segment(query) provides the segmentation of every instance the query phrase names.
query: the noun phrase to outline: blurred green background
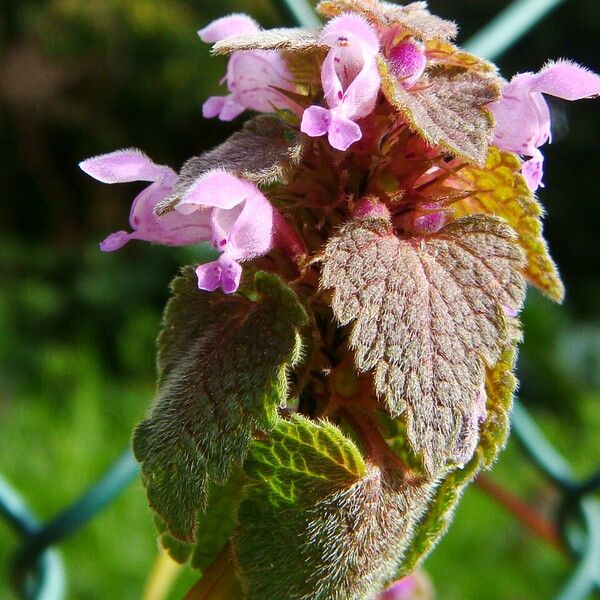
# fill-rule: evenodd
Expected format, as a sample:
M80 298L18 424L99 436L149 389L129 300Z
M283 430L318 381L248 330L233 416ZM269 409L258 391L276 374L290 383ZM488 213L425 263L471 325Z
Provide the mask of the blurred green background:
M217 91L225 61L209 58L208 48L196 37L196 30L215 17L233 11L247 11L266 27L284 23L286 15L267 0L207 2L203 0L2 0L0 18L0 472L18 488L41 518L49 517L72 500L105 469L127 443L132 427L143 416L154 391L154 342L169 281L194 252L160 248L135 242L114 255L101 254L96 245L106 234L126 227L130 202L138 187L101 185L82 174L76 166L80 159L122 147L141 147L156 161L178 167L186 158L216 144L241 124L202 120L201 101ZM600 212L597 196L600 103L555 104L555 144L546 148L546 189L539 194L548 211L545 231L568 288L565 306L558 307L531 291L524 315L526 336L519 361L520 394L546 432L583 475L600 466L600 278L598 267L598 232ZM534 538L475 486L465 496L450 531L426 565L442 599L550 599L572 567L560 553ZM135 483L109 508L60 547L68 568L69 599L139 599L157 551L152 520L140 482ZM547 58L570 57L600 72L600 3L596 0L569 0L498 62L505 76L539 68ZM526 461L513 440L490 476L550 516L556 505L556 494ZM431 10L460 22L463 41L508 3L504 0L431 0ZM8 559L18 543L11 530L0 521L0 598L12 599L7 579ZM187 571L171 597L178 598L195 577Z

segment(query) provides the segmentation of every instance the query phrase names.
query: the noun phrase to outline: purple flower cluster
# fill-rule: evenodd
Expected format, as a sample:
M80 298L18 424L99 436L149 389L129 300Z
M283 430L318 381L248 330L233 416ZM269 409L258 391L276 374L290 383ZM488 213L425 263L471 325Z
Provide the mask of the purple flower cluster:
M379 59L384 56L391 73L408 93L417 89L429 63L435 64L435 56L429 55L423 43L410 34L377 28L362 15L347 12L330 20L317 36L316 45L326 51L320 71L321 92L312 95L312 104L303 107L295 100L303 94L279 50L240 50L232 53L222 82L227 85L228 95L208 97L202 108L203 116L230 121L247 109L260 112L290 111L297 116L300 131L310 137L326 136L332 149L345 151L364 136L361 121L373 111L379 99L382 82ZM158 204L172 196L180 178L171 168L155 164L140 151L131 148L84 160L80 166L85 172L103 183L146 181L151 183L133 201L130 217L131 232L121 231L111 234L99 245L103 251L115 251L132 239L179 246L210 242L221 253L219 259L197 269L199 289L211 291L221 287L226 294L238 289L242 270L241 262L267 253L286 224L257 186L223 170L212 170L201 175L184 193L171 211L159 216L155 210ZM543 156L539 148L550 140L550 114L543 93L569 100L575 100L600 94L600 77L575 63L564 60L548 64L537 74L527 73L516 75L503 89L501 98L488 106L495 118L493 146L527 157L521 168L525 179L532 192L542 185ZM217 20L197 32L204 42L215 43L232 37L261 32L259 26L248 15L234 14ZM434 230L443 223L439 214L424 217L423 231Z

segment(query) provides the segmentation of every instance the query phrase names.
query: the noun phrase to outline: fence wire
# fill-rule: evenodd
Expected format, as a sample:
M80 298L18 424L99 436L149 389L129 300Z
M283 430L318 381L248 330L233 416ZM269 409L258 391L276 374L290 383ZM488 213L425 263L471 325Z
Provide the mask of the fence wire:
M7 481L0 477L0 514L21 539L21 545L15 554L11 567L12 582L19 596L25 600L63 600L66 595L66 578L62 560L54 546L79 529L114 500L139 473L139 467L128 448L106 472L103 477L86 491L72 504L46 523L41 523L29 510L24 500ZM554 600L585 600L591 593L600 589L600 501L592 496L600 487L600 472L591 475L588 479L578 480L568 462L541 432L534 420L520 402L516 399L511 418L513 435L518 438L526 455L560 492L561 498L557 519L562 538L573 559L573 575ZM464 45L465 49L492 60L502 55L564 0L515 0L494 19ZM316 27L319 22L308 0L279 0L280 7L290 20L306 27Z

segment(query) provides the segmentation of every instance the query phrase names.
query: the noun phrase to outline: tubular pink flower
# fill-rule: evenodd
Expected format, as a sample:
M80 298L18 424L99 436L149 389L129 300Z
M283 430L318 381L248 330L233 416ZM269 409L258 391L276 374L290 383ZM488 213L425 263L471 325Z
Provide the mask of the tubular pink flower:
M197 216L186 216L172 212L160 217L155 215L154 210L156 204L166 198L172 191L178 179L177 174L169 167L155 164L143 153L135 148L113 152L84 160L79 165L84 172L103 183L121 183L137 181L147 181L152 183L138 194L132 203L129 220L133 232L120 231L113 233L100 243L101 250L107 252L118 250L130 240L137 239L159 244L180 246L194 244L210 239L210 229L208 221Z
M494 114L496 121L493 144L499 148L532 158L524 163L522 172L530 189L534 191L542 184L543 170L543 156L539 149L545 143L551 141L551 121L549 108L542 94L547 94L569 101L592 97L600 94L600 76L571 61L562 60L549 63L536 74L530 73L517 74L504 88L501 99L491 104L490 108Z
M274 222L274 211L268 200L255 185L221 170L211 170L200 176L190 188L177 206L176 211L182 215L187 216L199 212L208 218L211 230L210 238L214 247L222 253L218 260L198 267L197 271L199 288L210 292L221 286L225 293L232 293L237 289L241 275L241 267L238 263L266 253L272 245Z
M208 98L202 108L204 118L218 117L223 121L231 121L247 109L263 112L271 112L277 109L299 110L297 105L278 89L296 91L292 78L281 56L275 51L250 50L235 52L231 55L223 82L227 84L230 93L224 96L213 96ZM213 43L227 37L260 31L258 24L247 15L234 14L218 19L197 33L206 43Z
M320 43L331 47L322 65L321 80L328 109L318 106L312 106L304 111L301 124L301 130L312 138L327 134L332 147L344 151L352 144L362 138L362 132L355 121L371 113L377 100L381 82L376 60L379 49L379 43L376 33L368 22L360 16L352 14L344 14L331 20L324 29L320 37Z

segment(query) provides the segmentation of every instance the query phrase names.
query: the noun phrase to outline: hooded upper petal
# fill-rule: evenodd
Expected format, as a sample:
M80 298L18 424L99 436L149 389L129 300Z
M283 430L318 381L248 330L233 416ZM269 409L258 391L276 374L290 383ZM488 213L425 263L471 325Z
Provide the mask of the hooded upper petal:
M137 181L146 181L155 182L162 179L166 180L177 177L176 173L168 166L155 164L148 156L141 151L133 148L116 151L87 159L79 163L80 168L87 174L104 183L121 183Z
M262 196L261 192L251 183L237 177L223 170L213 169L203 174L192 184L176 207L177 211L183 214L189 214L197 210L201 207L206 207L226 209L231 209L247 199L258 194Z
M374 55L378 53L380 44L376 32L365 18L357 14L346 13L338 16L330 20L325 26L320 36L320 42L332 48L337 47L346 40L353 39L359 41L370 53Z
M230 15L217 19L197 32L202 41L209 43L215 43L230 36L239 35L256 32L260 29L258 24L248 15L240 13L235 13Z
M273 235L274 211L268 200L254 184L236 177L227 172L219 170L212 170L202 175L189 189L176 208L180 214L191 215L198 211L209 216L212 243L216 249L235 260L245 260L266 253L271 247Z
M571 61L566 60L552 61L542 68L538 74L534 76L531 84L534 91L554 96L566 100L572 101L592 97L600 94L600 76L590 70Z

